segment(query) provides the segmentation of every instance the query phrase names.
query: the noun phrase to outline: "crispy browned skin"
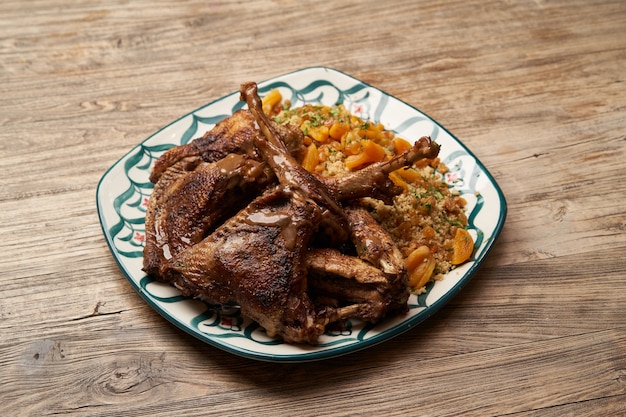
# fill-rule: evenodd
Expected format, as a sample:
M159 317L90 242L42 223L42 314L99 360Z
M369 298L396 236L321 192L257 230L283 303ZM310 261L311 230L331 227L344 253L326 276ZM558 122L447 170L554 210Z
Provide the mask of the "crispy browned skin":
M234 214L262 192L264 188L275 180L273 172L264 164L260 164L261 159L254 145L254 138L260 135L254 117L248 110L240 110L223 120L201 137L188 144L174 147L163 154L155 163L150 178L155 184L146 215L146 245L144 249L143 270L162 279L163 262L187 247L194 245L204 238L216 223ZM282 140L290 145L289 151L298 154L302 146L302 134L299 130L286 127L276 127Z
M344 254L337 250L328 248L310 250L306 255L306 266L309 273L308 277L311 295L317 304L326 306L328 321L333 322L350 318L355 318L374 323L384 317L390 309L401 310L406 309L406 300L395 300L391 297L389 283L384 273L370 264L358 258Z
M336 308L352 304L362 305L355 310L346 309L342 312L337 312L332 321L344 318L355 317L372 322L377 322L390 312L406 311L406 303L409 296L406 269L402 254L389 234L372 217L365 209L357 207L347 207L346 212L352 241L356 248L357 257L348 256L335 249L318 249L307 252L306 263L309 272L310 286L320 299L324 299Z
M246 83L241 86L242 99L248 104L249 110L235 113L234 120L226 119L201 139L167 152L155 168L155 186L146 217L147 238L144 253L144 271L158 279L168 281L187 295L217 304L238 303L243 314L258 322L269 334L293 343L315 343L329 323L350 318L356 318L376 323L389 314L405 311L408 294L406 271L401 254L388 234L364 209L351 205L352 200L369 196L389 199L399 191L391 186L387 174L419 159L435 157L439 148L427 138L423 138L411 149L390 161L373 165L359 172L338 179L326 180L307 172L293 156L301 147L301 134L271 121L261 110L261 102L254 83ZM319 242L328 242L334 239L316 239L322 234L334 234L336 242L352 241L356 257L335 247L319 247ZM222 139L209 140L211 135Z
M208 131L201 137L196 139L185 145L177 146L164 153L156 162L150 176L150 181L156 183L165 171L182 159L190 157L198 157L207 162L215 162L232 153L248 155L251 159L259 159L254 143L254 138L260 134L258 130L254 116L247 110L238 110L231 116L221 121L212 129ZM275 126L276 130L282 141L287 144L289 151L296 155L303 151L302 141L303 137L299 130L288 126Z
M266 165L244 155L230 154L224 158L212 163L201 162L198 157L187 157L178 162L165 172L155 186L148 206L146 218L146 245L144 249L144 271L152 275L164 276L163 263L175 256L182 250L199 242L219 223L249 203L254 196L260 194L267 183L273 180L273 174L266 169Z
M257 199L200 243L181 252L176 258L171 260L169 273L176 286L185 293L213 303L238 302L243 314L258 322L270 336L278 336L289 342L314 343L323 331L325 323L324 318L318 318L313 304L307 294L307 272L303 261L310 237L321 214L319 206L277 187Z
M402 275L405 271L405 263L401 252L389 234L371 215L366 209L359 207L348 207L346 210L348 217L351 234L351 239L355 246L358 257L377 267L384 273L391 277L396 277ZM402 283L404 287L406 283Z

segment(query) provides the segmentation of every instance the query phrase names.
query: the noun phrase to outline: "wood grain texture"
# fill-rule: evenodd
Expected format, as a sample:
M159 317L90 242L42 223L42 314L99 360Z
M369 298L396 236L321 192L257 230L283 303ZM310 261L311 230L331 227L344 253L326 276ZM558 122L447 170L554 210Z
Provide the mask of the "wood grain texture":
M329 2L283 0L151 2L46 0L27 2L9 0L0 5L0 415L181 416L214 415L279 415L568 416L626 415L626 211L624 207L626 143L626 2L615 1L351 1ZM506 195L509 211L504 229L486 264L460 294L420 326L383 344L339 358L305 364L272 364L243 359L204 344L169 324L142 301L120 272L102 236L95 205L95 188L107 169L136 144L181 115L234 90L245 80L264 80L302 67L328 65L379 87L431 115L469 147L495 177Z

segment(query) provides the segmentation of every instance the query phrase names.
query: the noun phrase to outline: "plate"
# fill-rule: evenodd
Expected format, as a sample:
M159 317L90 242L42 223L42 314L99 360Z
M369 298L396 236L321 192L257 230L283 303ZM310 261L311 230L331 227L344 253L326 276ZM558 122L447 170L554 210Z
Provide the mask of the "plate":
M283 97L290 100L294 107L309 103L334 104L343 102L350 111L364 119L380 122L401 137L411 140L427 135L441 145L440 158L450 168L444 177L449 186L457 188L467 201L469 229L475 241L475 251L470 261L451 271L442 280L429 284L424 294L410 296L408 313L371 326L358 322L349 322L345 330L336 333L326 332L315 346L291 345L268 337L258 325L240 314L238 308L209 309L204 303L184 297L177 289L147 277L142 270L142 253L145 237L144 217L153 186L148 179L154 161L164 152L173 146L187 143L210 129L218 122L244 106L237 91L199 108L171 123L141 142L106 171L98 185L96 198L101 227L112 254L130 283L150 306L172 323L201 340L229 352L253 359L281 362L297 362L324 359L356 351L390 339L414 327L434 313L463 288L484 261L501 231L506 217L506 201L500 188L484 166L459 140L426 114L370 85L339 71L325 67L310 67L286 74L258 83L260 96L273 89L279 89Z

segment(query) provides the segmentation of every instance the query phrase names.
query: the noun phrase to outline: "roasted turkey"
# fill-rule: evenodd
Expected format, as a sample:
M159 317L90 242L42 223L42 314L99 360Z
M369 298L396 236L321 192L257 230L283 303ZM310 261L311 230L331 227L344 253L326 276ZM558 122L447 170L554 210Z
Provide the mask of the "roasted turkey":
M297 161L302 151L303 136L299 129L277 124L264 114L255 82L241 85L241 99L247 103L248 109L238 111L201 137L188 144L175 147L163 154L155 164L150 178L155 184L146 215L146 244L144 249L143 270L157 280L171 283L185 295L197 298L211 304L238 304L243 314L259 323L271 337L278 337L287 342L314 344L329 325L352 318L375 323L388 315L406 312L409 293L406 269L402 255L389 235L358 202L361 197L372 197L388 201L400 191L388 178L388 173L424 158L435 158L440 147L428 138L422 138L408 151L388 161L374 164L341 177L320 177L306 171Z

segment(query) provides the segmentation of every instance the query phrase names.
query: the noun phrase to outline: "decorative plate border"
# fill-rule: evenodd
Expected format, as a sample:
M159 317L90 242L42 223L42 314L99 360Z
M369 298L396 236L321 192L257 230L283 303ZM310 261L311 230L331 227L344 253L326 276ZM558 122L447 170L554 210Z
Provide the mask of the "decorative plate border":
M231 353L259 360L283 362L312 361L341 355L365 348L392 338L417 325L435 312L460 291L476 272L489 253L505 222L507 208L504 195L491 175L478 159L456 138L426 114L370 85L339 71L325 67L309 67L258 83L260 95L277 88L295 107L307 103L320 103L328 105L343 102L350 111L366 119L380 122L400 136L409 140L428 135L441 145L440 157L450 169L445 178L449 185L459 190L468 202L469 229L475 240L475 251L471 260L447 274L444 279L428 285L426 293L409 298L409 312L404 316L392 318L375 326L352 322L344 332L324 334L316 346L291 345L267 337L258 325L240 314L237 308L211 309L201 302L184 297L173 287L152 280L142 272L142 253L145 237L144 218L152 187L148 178L153 162L170 147L189 142L244 105L239 99L239 92L234 92L195 110L159 130L134 148L108 169L98 184L96 198L101 227L112 254L129 282L152 307L170 322L199 339Z

